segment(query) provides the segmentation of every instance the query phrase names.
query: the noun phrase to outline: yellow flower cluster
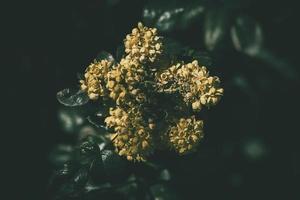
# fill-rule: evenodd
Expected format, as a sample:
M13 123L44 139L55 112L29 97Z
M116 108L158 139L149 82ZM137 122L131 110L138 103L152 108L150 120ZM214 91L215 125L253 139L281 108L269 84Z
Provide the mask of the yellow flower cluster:
M142 65L136 60L130 60L127 56L120 61L119 65L114 66L112 70L107 73L108 80L107 81L106 87L109 91L109 97L116 101L116 104L119 105L123 104L132 105L134 100L137 103L142 103L146 101L146 97L142 90L138 88L137 84L142 82L145 76L145 72Z
M192 118L180 118L176 125L171 127L169 130L168 134L169 144L171 147L173 149L181 155L185 154L192 151L196 147L200 140L203 136L203 121L201 120L196 120L195 116L190 117Z
M116 148L119 155L124 156L129 160L140 161L145 161L147 156L151 153L153 149L151 132L154 126L150 118L147 124L142 117L142 113L139 109L135 107L125 110L119 107L115 108L116 109L110 108L110 116L105 119L107 126L114 128L115 133L111 136L113 144Z
M127 35L124 41L125 49L125 54L119 63L106 60L96 61L86 68L84 80L80 80L81 89L86 91L91 100L96 100L100 97L113 100L116 104L109 108L109 114L105 120L106 125L114 131L111 135L111 140L118 154L125 157L129 160L138 161L145 161L147 157L155 148L159 148L162 144L166 144L180 154L184 154L193 151L203 136L203 121L195 119L195 116L183 116L174 112L172 116L168 116L167 108L158 108L157 113L166 113L164 120L160 120L162 116L157 116L155 112L155 108L160 106L160 102L159 95L152 92L170 93L171 94L178 92L187 105L191 106L195 111L199 111L203 105L209 107L216 104L220 99L223 94L223 89L219 87L220 82L219 78L215 76L210 76L205 66L200 66L196 60L188 64L180 63L172 66L165 70L160 71L152 66L154 61L158 66L158 59L162 52L162 41L155 28L148 28L139 23L137 28L133 29L131 34ZM180 105L174 105L174 107L180 107ZM188 108L184 105L183 110ZM169 102L175 104L179 103Z
M86 70L84 81L80 79L81 89L86 91L91 100L96 100L100 97L105 97L110 98L115 101L116 107L110 109L110 115L105 119L106 125L114 130L114 139L112 140L118 154L124 156L129 160L140 161L144 161L146 157L152 150L153 143L152 141L151 130L154 129L155 125L152 119L148 119L148 123L143 119L141 105L148 101L147 96L144 90L144 81L154 74L144 65L148 62L154 62L158 55L162 54L162 47L161 38L157 34L157 30L153 28L147 28L138 22L138 27L133 29L131 34L127 35L124 41L125 49L125 56L121 59L120 63L114 63L104 60L92 63Z
M155 28L149 28L142 25L142 23L138 23L138 27L133 29L131 34L127 35L125 40L124 41L125 47L125 51L132 59L136 59L143 63L147 61L154 62L158 55L162 54L161 48L162 50L161 36L160 38L157 34L157 29Z
M104 96L106 95L105 84L106 79L107 81L107 77L106 75L110 69L110 68L112 64L110 61L105 60L97 61L96 60L88 66L85 72L84 76L85 80L80 80L80 84L81 90L86 91L88 95L91 100L97 100L100 96Z
M157 87L159 92L173 93L177 91L181 94L183 98L186 103L192 105L193 110L200 111L203 105L209 107L217 104L223 94L223 88L220 88L220 81L218 77L214 76L209 76L209 72L207 70L205 66L199 66L198 61L194 60L192 63L184 64L179 63L170 67L166 70L159 74L157 74Z

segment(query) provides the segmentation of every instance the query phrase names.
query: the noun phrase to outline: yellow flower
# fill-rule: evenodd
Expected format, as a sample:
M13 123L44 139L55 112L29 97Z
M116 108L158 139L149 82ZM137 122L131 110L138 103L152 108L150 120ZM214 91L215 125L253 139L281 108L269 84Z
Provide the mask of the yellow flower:
M109 114L105 119L106 126L112 129L111 140L117 153L122 156L131 161L145 161L155 148L170 147L182 155L193 151L203 136L203 120L198 120L193 116L179 119L171 114L164 108L152 109L161 103L158 98L162 95L153 92L167 93L171 94L176 93L182 97L175 105L171 105L176 111L180 110L186 113L187 105L192 107L193 110L200 111L203 106L209 107L216 104L220 99L223 94L223 88L220 87L220 81L218 77L210 75L205 66L200 66L196 60L190 63L185 64L182 62L174 65L165 70L160 70L154 67L156 65L165 66L158 63L156 59L162 54L162 38L158 36L156 28L148 28L138 22L138 27L133 29L131 33L127 35L124 40L125 48L125 54L119 63L114 64L107 60L95 61L87 67L84 75L84 79L80 81L81 90L86 91L90 99L96 100L100 97L111 98L114 104L110 109ZM162 122L157 124L158 119L166 120L166 123ZM158 116L161 114L165 115L163 119ZM177 120L169 126L170 121ZM153 116L157 121L152 120ZM148 62L156 62L151 64ZM151 118L147 118L150 114Z
M109 61L105 60L97 61L96 60L88 66L85 72L84 76L84 80L80 80L80 84L81 90L86 91L88 95L91 100L97 100L100 96L104 96L106 95L105 86L105 81L107 80L107 76L106 75L110 69L111 65L113 64Z
M194 60L192 63L184 64L179 63L179 64L171 66L169 69L165 70L156 76L157 86L157 90L160 92L173 93L179 91L182 96L184 100L187 104L191 104L192 108L196 111L200 111L203 105L209 107L217 104L223 94L223 88L220 88L220 81L218 77L214 76L209 76L209 72L207 70L205 66L199 67L198 61Z
M162 46L161 39L162 38L157 35L157 29L155 28L151 28L145 27L142 23L138 23L138 27L133 29L132 33L127 35L125 41L124 39L125 51L133 60L138 60L143 63L144 62L148 61L153 62L155 61L156 57L162 53Z
M175 126L173 126L169 129L168 136L169 144L172 149L173 149L181 155L191 152L198 145L199 141L203 138L204 134L203 133L203 121L201 120L196 120L194 115L190 118L183 118L179 119L179 120Z
M142 90L137 86L142 82L146 76L145 72L142 65L138 62L134 60L131 60L127 57L121 60L120 64L113 67L107 74L107 79L106 88L109 92L109 97L116 101L116 104L119 105L125 104L127 105L131 104L135 102L138 103L142 103L146 101L146 96Z
M159 92L172 93L173 93L179 90L179 87L177 81L177 72L181 65L179 62L178 64L174 65L167 69L162 72L157 72L156 75L156 81L157 85L156 88Z
M121 58L120 65L121 71L123 72L125 81L127 84L131 85L142 82L143 81L146 74L145 75L145 71L143 67L138 61L130 59L131 58L127 57L122 59Z
M110 116L105 119L107 126L114 129L114 133L111 138L114 146L115 146L117 153L121 156L125 156L128 160L139 161L145 161L147 156L152 152L153 148L153 143L151 133L151 128L149 127L153 126L153 122L150 120L151 125L148 123L146 123L142 117L142 112L136 107L130 108L127 110L118 107L110 110Z

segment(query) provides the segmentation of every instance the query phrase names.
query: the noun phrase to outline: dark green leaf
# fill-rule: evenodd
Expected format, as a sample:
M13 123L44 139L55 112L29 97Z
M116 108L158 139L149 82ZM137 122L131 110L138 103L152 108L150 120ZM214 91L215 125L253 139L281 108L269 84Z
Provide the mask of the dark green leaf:
M97 54L96 59L98 61L103 60L107 60L112 62L113 64L115 61L115 60L113 56L109 53L105 51L101 51L101 52Z
M262 47L263 41L263 34L261 28L258 23L249 17L243 16L239 16L241 17L237 17L233 26L231 29L231 36L233 44L236 49L237 50L246 54L250 56L254 56L258 55Z
M169 181L171 179L171 175L169 170L167 169L163 169L160 173L160 178L159 176L160 180L166 181Z
M125 49L124 45L122 45L118 47L116 51L116 61L119 62L120 62L123 57L125 53Z
M145 7L143 13L143 19L146 24L150 26L153 26L157 28L162 32L169 32L173 30L183 29L188 26L204 12L204 6L202 2L196 1L192 1L188 3L188 4L182 1L172 0L168 1L164 1L164 2L156 0L157 1L150 1Z
M77 78L80 80L84 80L84 75L80 73L77 73Z
M103 150L101 153L101 157L102 159L105 172L106 176L110 178L110 180L118 180L123 179L126 175L127 177L128 170L127 172L128 167L128 163L125 159L114 152L115 151L109 150Z
M73 133L78 130L78 128L82 126L85 120L85 119L81 112L79 112L79 110L73 108L67 107L63 107L59 109L58 114L58 119L62 128L64 132L71 133Z
M155 198L153 199L170 200L174 200L179 199L175 192L168 186L164 184L158 184L151 186L150 190L152 195Z
M80 163L85 164L91 163L96 157L100 155L100 149L97 143L96 143L92 141L85 141L83 142L82 142L79 148L80 157Z
M76 174L73 179L73 183L74 183L76 187L80 188L84 186L87 183L88 179L89 172L89 168L85 167L84 167L80 169Z
M212 64L212 60L208 53L207 53L204 51L197 51L187 47L183 49L182 58L184 60L188 60L186 61L190 62L194 60L196 60L200 63L199 64L206 66L211 66Z
M109 130L105 124L104 119L103 117L92 116L88 116L88 118L87 118L89 122L98 128L99 128L105 131L105 132Z
M228 14L224 9L218 8L214 8L207 11L205 16L204 25L204 42L208 50L212 51L213 50L223 41L226 34L228 30Z
M94 183L98 184L103 183L109 180L107 178L105 175L104 167L103 162L101 156L102 155L98 155L94 160L91 165L91 179L93 182ZM94 189L96 189L95 187Z
M57 93L57 98L60 103L66 106L72 106L70 107L76 106L80 106L85 104L89 101L89 97L88 96L84 91L80 90L69 89L65 89Z
M71 161L71 160L73 156L73 150L74 150L72 146L70 145L65 144L61 144L54 147L54 148L51 152L49 156L49 159L52 164L56 166L64 166L62 165L68 162Z
M76 168L74 165L68 164L64 164L64 165L62 168L62 169L55 171L53 175L52 175L48 186L48 190L49 196L61 196L63 192L61 190L69 184L70 180L75 173L76 172Z
M169 59L169 63L168 67L170 64L174 64L174 62L180 62L182 61L186 62L190 62L194 60L198 60L200 64L204 65L205 66L211 66L212 62L211 58L210 58L209 54L203 51L197 51L189 47L183 45L174 40L169 38L166 38L165 37L164 42L165 53Z

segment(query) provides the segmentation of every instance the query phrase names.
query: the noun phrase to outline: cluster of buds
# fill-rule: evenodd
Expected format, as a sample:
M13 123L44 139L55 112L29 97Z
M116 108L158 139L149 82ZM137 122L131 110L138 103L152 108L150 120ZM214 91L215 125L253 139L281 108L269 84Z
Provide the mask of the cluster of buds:
M138 27L133 29L131 34L127 35L125 41L124 39L125 47L125 51L132 59L136 59L143 63L147 61L154 62L158 55L162 54L162 44L161 39L162 38L157 35L157 29L155 28L149 28L142 25L142 23L138 23Z
M110 112L110 116L105 119L107 126L113 128L115 133L111 137L113 143L116 148L119 155L124 156L129 160L141 161L145 161L147 156L152 152L153 148L152 144L153 144L152 140L153 138L151 132L153 130L153 126L150 118L147 123L143 118L142 114L139 109L135 107L125 110L119 107L115 108L116 109L111 108Z
M169 144L171 147L173 149L181 155L185 154L192 151L198 144L200 140L203 136L203 121L201 120L196 120L195 116L190 117L192 118L180 118L176 124L175 126L170 127L167 138L168 136L169 140Z
M109 92L109 97L116 101L116 105L131 105L135 103L142 103L146 101L146 97L142 90L138 86L143 80L145 76L145 72L141 64L135 60L129 60L127 56L121 60L120 64L114 66L112 70L107 73L108 80L107 81L106 87Z
M96 60L88 66L85 72L84 76L84 80L80 80L80 86L83 91L86 91L90 99L95 100L97 100L100 96L104 96L106 95L105 84L107 77L106 75L110 69L110 68L112 64L110 61L105 60L97 61Z
M84 80L80 80L81 89L86 92L91 100L96 100L102 97L106 99L110 99L116 103L109 108L109 114L105 119L106 126L114 131L109 135L117 153L131 161L145 161L155 148L160 148L163 143L181 155L193 151L203 136L203 121L199 120L194 116L171 116L172 120L157 120L162 118L159 118L152 109L159 106L159 112L163 111L167 114L166 108L161 107L159 96L154 92L170 94L179 93L185 103L192 106L193 110L199 111L203 105L209 107L216 104L220 99L223 93L223 89L219 87L220 82L219 78L210 76L205 66L199 66L197 60L187 64L179 63L161 71L157 68L153 68L154 62L157 64L162 53L162 37L158 36L157 29L146 27L139 23L137 28L133 29L131 34L127 35L124 41L125 49L125 54L119 63L106 60L96 61L87 68L85 73ZM181 101L179 101L170 106L178 107ZM156 127L167 127L162 129ZM183 110L187 107L183 105ZM146 113L150 113L148 117Z
M223 94L223 88L220 88L220 81L218 77L214 76L210 76L205 66L199 66L198 61L194 60L192 63L184 64L179 63L170 67L159 74L157 74L157 88L159 92L173 93L178 91L182 96L184 100L188 105L192 105L193 110L200 111L203 105L209 107L217 104L222 96Z

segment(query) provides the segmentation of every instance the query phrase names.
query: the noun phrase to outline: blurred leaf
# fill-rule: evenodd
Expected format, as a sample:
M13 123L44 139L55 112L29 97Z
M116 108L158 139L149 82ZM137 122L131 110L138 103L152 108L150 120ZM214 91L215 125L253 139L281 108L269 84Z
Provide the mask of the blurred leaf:
M160 174L160 178L159 176L160 180L166 181L169 181L171 179L171 175L169 170L167 169L163 169Z
M94 160L91 166L91 180L96 184L100 184L105 182L108 181L107 177L105 175L104 167L103 162L101 156L102 155L98 155ZM96 189L98 188L93 188ZM89 189L91 189L90 187Z
M244 140L245 140L241 146L241 150L244 155L249 161L254 162L260 160L261 160L267 156L268 156L269 152L269 149L267 145L261 138L257 137L253 137L249 138L245 138Z
M122 179L128 175L128 161L126 160L122 157L115 153L115 151L111 150L103 150L101 153L101 157L103 162L103 166L105 171L106 176L109 177L110 180L118 180Z
M76 109L75 109L68 107L63 107L59 109L58 114L58 119L62 128L65 132L72 133L73 133L83 124L85 120L81 113Z
M89 97L88 96L84 91L80 90L69 89L65 89L57 93L57 98L60 103L66 106L80 106L85 104L89 101Z
M72 146L70 145L64 144L60 144L55 147L54 148L51 152L49 156L49 159L52 164L56 166L62 166L66 163L70 161L73 157L73 150L74 150Z
M157 28L162 32L169 32L173 30L186 28L189 25L198 17L204 12L204 6L198 1L191 1L188 3L183 3L183 1L172 0L168 1L164 1L164 2L156 0L157 1L150 1L145 7L143 13L143 21L147 24L145 25L153 26Z
M79 169L77 173L67 182L61 187L57 195L63 199L65 199L71 197L78 197L83 194L84 190L84 186L85 186L88 180L89 172L88 168L84 167L80 169Z
M81 141L82 141L89 137L94 136L98 134L98 131L94 128L96 127L89 125L85 125L87 126L83 126L79 131L78 136L78 140Z
M183 47L184 46L175 40L170 38L164 38L164 53L169 54L167 55L171 55L178 56L181 52Z
M101 51L101 52L97 54L96 59L98 61L107 59L106 60L113 62L112 63L116 62L115 61L115 60L113 56L109 53L105 51Z
M58 194L62 187L64 187L64 185L68 183L68 182L74 174L76 170L76 169L73 165L69 164L64 164L62 168L62 169L55 171L53 175L51 176L50 181L48 186L48 190L49 196L57 196L61 194Z
M82 168L77 172L72 181L73 181L73 182L76 187L80 187L80 188L84 186L87 182L88 181L89 169L88 167L84 167Z
M182 59L184 60L188 60L188 62L190 62L194 60L198 60L201 65L207 66L211 66L212 64L212 60L208 53L207 53L203 51L197 51L193 49L187 47L182 50L184 50L182 54Z
M79 148L80 158L80 163L85 164L91 163L99 154L100 156L100 149L98 145L98 144L93 141L85 141L81 143Z
M50 185L49 183L50 188L53 187L57 186L59 183L57 182L59 182L66 179L67 178L68 178L74 174L74 172L75 168L69 164L64 164L62 168L59 170L55 171L50 180Z
M153 196L155 200L157 199L162 200L174 200L179 199L177 194L171 188L164 184L157 184L152 186L151 186L150 190L152 195Z
M98 128L99 128L105 131L105 132L109 130L106 126L104 120L104 118L103 117L93 116L88 116L88 118L87 118L89 122Z
M212 62L211 58L210 58L209 54L203 51L198 51L186 46L184 46L178 42L172 39L168 38L164 38L164 48L165 52L163 53L167 54L169 59L170 59L169 63L171 64L175 64L172 62L178 62L182 61L186 62L190 62L194 60L198 60L200 64L207 66L211 66Z
M284 78L288 79L290 81L294 81L298 79L299 75L299 73L295 70L296 68L297 67L293 65L288 62L285 58L279 57L275 55L271 52L266 49L262 49L255 57L261 60L265 63L267 63L266 67L270 67L270 68L278 73ZM263 83L262 86L265 86L265 83ZM272 84L272 82L268 82L271 84Z
M116 53L116 61L119 62L120 62L123 57L125 53L123 52L125 52L125 48L124 45L121 45L117 48Z
M85 78L83 74L79 73L76 74L78 79L80 80L84 80Z
M129 182L131 183L123 184L119 187L116 188L116 192L117 192L124 195L126 198L127 199L144 199L145 193L142 189L138 187L138 184L134 182Z
M231 29L231 36L233 44L236 49L237 50L246 54L250 56L255 56L259 54L261 49L262 49L263 39L263 34L261 28L258 23L249 17L244 16L241 16L237 17L234 24Z
M229 15L224 8L214 8L207 11L205 16L204 23L204 42L208 50L212 51L213 50L223 41L226 34L229 29L228 24L228 17Z

